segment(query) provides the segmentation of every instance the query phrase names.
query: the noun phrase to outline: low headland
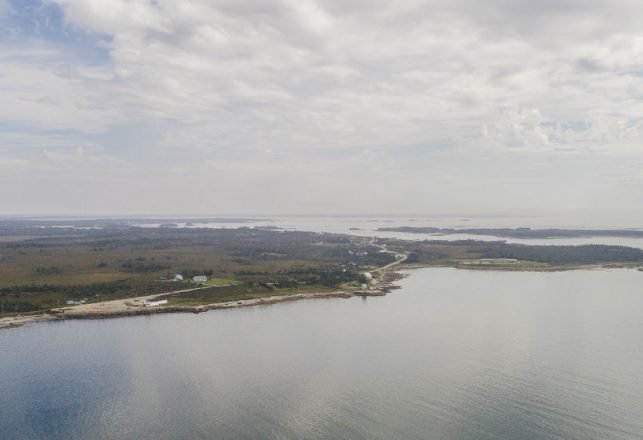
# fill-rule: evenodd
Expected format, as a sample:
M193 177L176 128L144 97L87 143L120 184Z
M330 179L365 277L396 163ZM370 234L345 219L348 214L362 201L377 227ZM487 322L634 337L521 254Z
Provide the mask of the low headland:
M0 223L0 328L8 328L45 320L95 319L179 312L198 313L212 310L254 306L306 299L384 295L394 287L403 270L421 267L448 267L482 270L547 271L620 267L643 268L643 250L621 246L590 245L580 246L537 246L468 240L460 241L411 241L309 232L281 231L263 228L211 229L144 228L121 223L113 226L87 227L21 223L17 221Z

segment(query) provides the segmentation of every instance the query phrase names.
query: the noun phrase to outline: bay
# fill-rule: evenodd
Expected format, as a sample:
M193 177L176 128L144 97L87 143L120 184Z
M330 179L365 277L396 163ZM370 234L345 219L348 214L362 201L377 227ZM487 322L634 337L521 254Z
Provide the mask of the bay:
M417 269L401 282L401 288L384 297L315 300L224 311L104 320L45 323L0 332L0 439L115 439L119 438L316 439L586 439L590 438L635 439L643 438L643 273L635 270L604 270L543 273L444 269Z

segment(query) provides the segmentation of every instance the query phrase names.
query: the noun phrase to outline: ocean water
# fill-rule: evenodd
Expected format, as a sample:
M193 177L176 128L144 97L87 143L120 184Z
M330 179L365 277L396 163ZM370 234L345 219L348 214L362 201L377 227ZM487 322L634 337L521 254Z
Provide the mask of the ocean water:
M431 217L427 216L405 217L395 216L391 217L373 216L299 216L279 217L268 218L264 217L260 220L250 220L243 222L177 223L178 228L220 228L263 227L267 226L288 231L292 230L337 233L371 237L396 238L407 240L443 240L447 241L462 240L505 241L509 243L518 243L530 245L574 245L597 244L627 246L643 249L643 238L627 237L597 237L593 236L566 238L511 238L488 235L458 234L445 235L388 231L382 231L378 229L403 226L450 228L460 229L473 228L530 227L535 229L552 228L585 229L591 228L604 229L613 229L626 228L634 223L626 222L615 225L594 222L584 223L569 223L557 218L535 217ZM161 223L145 223L138 226L149 228L158 228Z
M642 439L643 431L643 271L625 270L538 273L421 269L401 281L402 288L383 297L313 300L232 310L93 321L46 323L0 332L0 439L178 439L553 439Z

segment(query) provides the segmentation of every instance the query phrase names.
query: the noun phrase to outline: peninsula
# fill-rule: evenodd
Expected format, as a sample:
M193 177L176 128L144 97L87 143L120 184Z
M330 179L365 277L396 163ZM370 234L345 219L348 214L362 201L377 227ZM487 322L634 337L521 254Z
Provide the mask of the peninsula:
M201 312L212 309L240 307L309 298L383 295L393 287L401 269L438 266L483 270L564 270L594 267L643 267L643 250L620 246L591 245L581 246L537 246L468 240L460 241L417 241L310 232L282 231L262 227L226 229L149 227L136 226L126 222L91 224L87 221L67 224L13 220L0 222L0 328L18 325L36 320L99 318L173 312Z

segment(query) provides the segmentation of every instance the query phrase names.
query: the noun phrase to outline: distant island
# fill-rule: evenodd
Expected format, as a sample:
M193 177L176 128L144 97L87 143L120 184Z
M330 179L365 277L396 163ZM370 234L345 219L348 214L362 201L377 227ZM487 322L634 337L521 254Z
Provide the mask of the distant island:
M122 220L117 227L92 228L89 220L59 222L9 220L0 222L0 316L0 329L35 320L98 318L172 312L202 312L210 309L238 307L308 298L382 295L394 287L393 282L400 277L399 270L420 267L450 267L481 270L544 271L608 267L643 268L643 249L620 246L593 245L575 246L533 246L495 241L462 240L458 241L428 240L418 241L311 232L273 230L269 227L220 229L133 226L131 221ZM524 234L545 232L521 228L477 231L519 231ZM560 231L559 236L578 236L579 231L549 230ZM412 228L422 230L435 232L437 228Z
M492 236L496 237L533 239L540 238L564 238L587 237L620 237L643 238L643 230L629 229L534 229L522 227L520 228L452 228L422 227L402 226L400 227L384 227L378 228L378 231L386 231L425 234L444 235L462 234Z

